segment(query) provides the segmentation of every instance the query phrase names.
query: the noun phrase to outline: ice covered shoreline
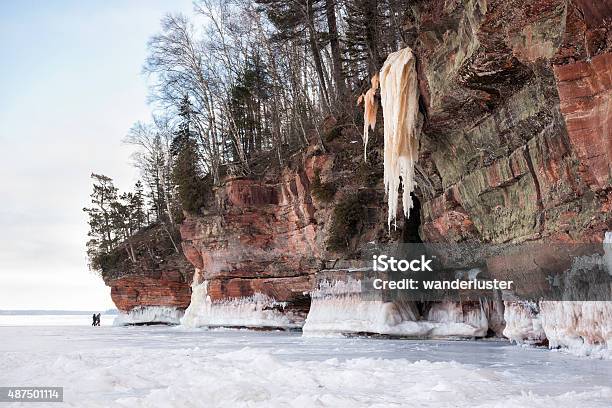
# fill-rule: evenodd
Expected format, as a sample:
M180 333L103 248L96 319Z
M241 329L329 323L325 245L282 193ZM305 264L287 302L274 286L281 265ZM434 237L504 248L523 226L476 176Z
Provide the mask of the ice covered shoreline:
M0 327L0 384L52 384L65 387L65 405L77 407L169 407L178 406L235 407L302 407L323 406L328 407L403 406L410 400L411 406L446 407L607 407L612 399L612 390L607 382L612 375L612 362L579 358L538 349L524 349L497 342L402 341L353 338L305 338L296 333L190 329L159 326L85 327Z

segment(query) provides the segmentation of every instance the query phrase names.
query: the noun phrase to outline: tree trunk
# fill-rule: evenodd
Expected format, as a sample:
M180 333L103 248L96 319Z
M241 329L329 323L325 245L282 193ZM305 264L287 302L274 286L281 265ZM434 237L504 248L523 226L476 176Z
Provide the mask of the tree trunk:
M171 232L170 231L167 227L166 224L162 224L164 229L168 236L177 254L181 252L180 251L177 244L174 239Z
M335 2L334 0L326 0L326 14L329 33L333 67L333 75L337 93L336 97L339 101L344 102L347 96L346 91L346 87L342 64L342 58L338 33L336 17Z
M330 108L330 103L324 75L322 62L316 34L316 28L314 22L314 13L311 0L307 0L306 4L307 24L309 39L309 43L313 55L314 63L320 85L323 98L328 108Z

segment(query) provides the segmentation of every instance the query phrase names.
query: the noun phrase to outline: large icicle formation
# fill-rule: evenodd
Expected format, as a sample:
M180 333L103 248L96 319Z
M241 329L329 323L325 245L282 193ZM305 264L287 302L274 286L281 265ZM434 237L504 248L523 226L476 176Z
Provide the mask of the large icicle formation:
M367 160L367 146L369 138L369 128L374 130L376 123L378 107L375 99L375 95L379 85L379 78L377 73L371 79L371 88L366 93L361 95L358 100L358 106L362 101L364 104L364 129L362 139L363 137L364 151L364 160Z
M295 316L291 313L281 311L286 305L262 294L258 294L248 297L230 299L218 302L213 302L207 292L208 281L204 281L200 283L192 285L192 294L191 303L181 321L182 325L188 327L226 326L231 327L260 327L291 328L300 327L303 323L303 318Z
M166 324L179 324L184 312L181 310L174 307L158 306L144 306L140 307L137 307L126 313L120 313L115 319L112 325L116 326L138 324L153 324L157 323Z
M381 98L384 120L384 178L385 188L388 198L388 221L389 227L396 218L400 182L403 187L403 194L402 201L404 214L407 218L413 205L410 194L414 189L414 166L418 156L418 137L417 133L418 97L417 79L414 56L410 48L404 48L388 56L380 72Z

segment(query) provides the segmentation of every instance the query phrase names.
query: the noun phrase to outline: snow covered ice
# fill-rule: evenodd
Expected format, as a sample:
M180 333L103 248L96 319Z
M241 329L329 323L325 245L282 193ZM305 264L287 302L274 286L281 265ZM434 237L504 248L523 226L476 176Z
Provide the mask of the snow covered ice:
M612 361L577 357L541 349L516 347L504 342L472 342L381 340L360 338L306 338L297 333L191 329L164 326L92 327L0 327L0 385L48 385L64 387L64 406L77 407L440 407L610 407L612 400Z

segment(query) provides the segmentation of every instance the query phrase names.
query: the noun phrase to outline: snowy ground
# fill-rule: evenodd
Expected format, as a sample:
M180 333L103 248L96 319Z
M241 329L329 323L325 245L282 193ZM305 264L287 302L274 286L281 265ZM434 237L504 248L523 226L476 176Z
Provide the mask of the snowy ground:
M130 327L51 326L45 327L0 327L0 386L63 386L66 403L47 406L102 407L393 407L612 407L612 361L588 359L545 350L513 346L499 342L409 341L350 338L304 338L298 333L189 329L162 326Z

